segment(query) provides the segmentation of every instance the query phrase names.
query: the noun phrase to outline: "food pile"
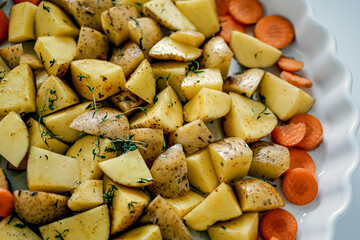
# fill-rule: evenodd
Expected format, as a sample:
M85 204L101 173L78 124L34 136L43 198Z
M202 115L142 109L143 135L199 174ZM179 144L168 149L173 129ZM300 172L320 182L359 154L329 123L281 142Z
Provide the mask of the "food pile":
M318 119L308 113L316 100L303 89L312 87L312 81L297 73L305 65L299 60L283 55L281 51L294 40L295 32L292 22L281 16L265 16L262 4L256 0L116 0L66 0L32 1L16 1L10 12L9 19L0 9L0 43L7 39L12 45L0 48L0 153L7 161L7 169L0 170L0 239L92 240L123 239L192 239L189 229L204 231L212 239L257 239L259 234L265 239L296 239L297 223L293 214L281 208L286 204L309 205L317 196L316 166L308 152L317 148L322 140L323 129ZM13 189L5 175L6 171L26 171L28 189ZM229 70L233 57L241 67L241 72L229 75ZM269 67L280 69L279 75L269 72ZM250 28L254 28L254 36L245 33ZM276 187L273 181L280 178L281 186ZM272 142L263 139L271 135Z

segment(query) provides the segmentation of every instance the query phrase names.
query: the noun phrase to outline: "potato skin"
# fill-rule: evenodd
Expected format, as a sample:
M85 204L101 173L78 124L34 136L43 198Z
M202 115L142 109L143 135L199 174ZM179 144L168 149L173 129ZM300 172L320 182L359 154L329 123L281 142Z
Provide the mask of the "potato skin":
M14 208L20 219L24 220L27 223L33 225L43 225L64 217L70 213L67 203L69 198L61 195L51 193L39 192L35 192L17 190L13 192L14 202Z
M94 59L107 60L108 51L109 49L108 42L108 38L100 32L94 29L93 29L86 27L82 27L79 34L79 38L77 44L76 55L74 59Z

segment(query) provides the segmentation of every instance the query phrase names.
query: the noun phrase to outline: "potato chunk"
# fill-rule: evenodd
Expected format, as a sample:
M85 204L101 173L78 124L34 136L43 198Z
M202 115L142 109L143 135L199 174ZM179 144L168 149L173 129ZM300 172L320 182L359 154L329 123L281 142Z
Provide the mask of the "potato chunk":
M201 33L196 31L186 30L181 30L183 31L178 31L171 34L169 37L183 43L196 47L200 47L203 43L205 40L205 35Z
M37 9L36 5L32 4L29 2L24 2L15 5L11 8L9 20L9 25L8 42L22 42L35 39L34 28L34 24L35 16Z
M203 198L200 194L190 191L188 193L183 196L177 198L169 199L165 199L178 216L181 218L189 212L204 200L204 196Z
M67 205L69 198L58 194L42 192L33 192L26 190L17 190L13 192L14 202L14 209L17 215L23 220L27 223L31 225L43 225L62 218L69 214L70 210Z
M25 53L24 52L23 47L21 43L18 44L9 46L10 47L5 47L0 49L0 57L2 57L6 64L12 69L19 65L21 56Z
M144 100L143 100L131 92L127 90L124 90L117 94L111 96L110 99L114 106L119 109L128 117L135 112L136 108L140 107L144 102Z
M142 240L162 240L161 232L159 227L160 226L148 224L150 225L146 225L139 227L135 228L117 237L112 240L135 240L133 239Z
M11 239L22 240L41 240L41 238L29 228L25 225L19 219L14 216L7 216L9 217L3 219L0 223L0 239L13 240ZM25 226L23 227L19 227L17 226Z
M98 206L102 204L104 200L103 197L103 181L101 180L86 180L75 189L68 202L68 205L71 210L76 212L77 211L85 211Z
M98 31L97 30L86 27L81 27L77 44L76 54L74 59L94 59L107 60L107 57L109 48L108 43L108 39L105 35Z
M228 79L224 80L224 91L227 92L233 92L238 93L244 95L244 93L246 97L251 98L252 94L255 92L261 81L265 73L265 71L261 69L255 68L251 69L249 69L244 72L240 74L235 75Z
M38 57L31 54L23 54L20 58L20 63L18 64L27 64L34 70L39 70L44 68L43 64L42 63Z
M212 192L198 205L183 218L188 226L195 230L199 231L203 231L208 229L211 225L218 221L223 221L238 217L242 214L240 206L232 189L228 184L222 183Z
M247 175L251 164L253 155L252 151L248 146L245 141L241 138L235 137L230 138L226 138L214 143L209 145L209 149L212 161L218 177L220 182L228 182L232 180L241 178Z
M14 112L10 112L7 116L0 121L0 154L9 162L16 167L18 167L20 163L26 155L29 144L29 133L26 125L22 120L20 115Z

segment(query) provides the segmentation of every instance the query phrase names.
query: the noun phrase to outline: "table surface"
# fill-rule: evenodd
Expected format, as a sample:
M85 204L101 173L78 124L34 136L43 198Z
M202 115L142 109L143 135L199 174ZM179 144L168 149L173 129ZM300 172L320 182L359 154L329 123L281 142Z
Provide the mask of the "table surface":
M313 8L318 21L326 27L334 36L336 40L339 59L349 67L353 77L352 92L354 98L360 107L360 68L359 64L360 48L358 41L360 38L360 29L359 25L360 21L360 15L358 10L360 9L360 0L309 0L309 1ZM341 216L336 225L335 235L335 239L359 239L358 232L359 228L358 217L360 214L360 189L356 183L360 183L360 165L353 172L352 179L353 197L349 207ZM358 129L357 134L358 139L360 139L360 132Z

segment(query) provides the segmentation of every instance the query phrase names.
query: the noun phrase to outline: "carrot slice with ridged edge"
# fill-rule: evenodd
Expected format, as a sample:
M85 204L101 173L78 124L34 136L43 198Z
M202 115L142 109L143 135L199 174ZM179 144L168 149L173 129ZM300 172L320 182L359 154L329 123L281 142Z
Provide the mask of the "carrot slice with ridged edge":
M278 66L284 71L291 72L295 72L299 71L303 68L304 64L302 61L297 60L293 58L287 57L281 56L277 62Z
M289 212L283 209L273 209L275 210L270 210L265 213L260 220L260 232L262 236L265 240L295 240L298 228L296 218Z
M302 168L307 170L315 176L316 172L316 166L314 161L310 155L304 150L295 148L291 148L293 149L289 149L290 157L290 165L288 170L282 174L282 177L286 177L284 176L292 169L298 168Z
M232 31L239 31L245 33L245 27L241 24L235 21L230 15L225 15L227 16L221 16L220 19L221 32L218 34L225 39L224 40L228 43L230 42L231 34Z
M307 170L303 168L296 168L288 171L286 175L282 178L282 189L285 196L288 201L292 203L300 206L308 204L312 202L316 198L318 191L318 185L316 179L312 173Z
M300 75L285 71L282 71L280 75L280 78L297 87L310 88L312 87L312 81L307 78L301 75Z
M305 136L306 132L306 125L303 123L299 123L295 124L291 124L280 126L275 127L275 128L271 133L272 138L274 142L287 147L295 146L302 141L302 140Z
M290 119L289 123L305 123L306 127L306 132L304 138L295 146L306 150L313 150L317 148L320 144L322 141L323 133L323 129L321 123L315 116L308 114L299 114Z
M243 24L248 25L253 24L260 20L264 13L262 4L259 1L255 0L231 0L229 4L229 11L233 18L237 21Z
M287 19L281 16L275 15L270 16L266 16L259 20L255 26L254 33L255 37L264 42L276 48L281 49L289 45L293 40L295 35L295 31L293 26L291 22Z

